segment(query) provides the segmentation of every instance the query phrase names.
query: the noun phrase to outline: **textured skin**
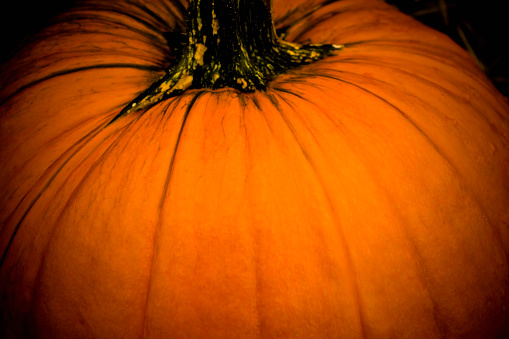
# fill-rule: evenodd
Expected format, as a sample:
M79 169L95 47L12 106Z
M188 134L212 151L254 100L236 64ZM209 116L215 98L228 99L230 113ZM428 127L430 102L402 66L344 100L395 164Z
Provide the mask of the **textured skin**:
M277 26L289 26L288 40L348 45L335 56L275 78L267 91L242 95L233 90L194 90L159 104L145 112L135 112L107 126L108 122L134 97L162 74L173 60L162 33L184 26L176 1L89 1L64 16L1 70L0 77L10 84L0 89L0 160L3 168L0 183L0 311L0 333L6 337L63 338L361 338L487 338L508 335L509 279L509 108L506 99L497 92L466 53L442 35L419 24L379 0L344 0L316 7L321 1L274 1Z

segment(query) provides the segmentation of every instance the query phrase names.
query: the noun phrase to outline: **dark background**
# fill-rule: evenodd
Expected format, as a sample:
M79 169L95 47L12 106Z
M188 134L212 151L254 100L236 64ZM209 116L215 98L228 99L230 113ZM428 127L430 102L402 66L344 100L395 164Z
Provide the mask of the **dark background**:
M50 22L51 18L71 7L75 4L76 0L2 0L2 4L0 4L0 63L4 62L19 48L23 45L23 39L33 34L45 26Z
M507 1L502 0L388 0L386 2L393 4L401 10L428 25L446 34L471 54L495 85L505 96L509 98L509 12L506 8Z
M503 7L507 1L495 0L478 1L474 0L385 0L408 14L428 25L447 34L471 54L495 85L505 96L509 97L509 24L508 13ZM23 39L31 35L49 23L51 18L74 5L77 0L12 0L6 0L0 7L0 63L2 63L23 44Z

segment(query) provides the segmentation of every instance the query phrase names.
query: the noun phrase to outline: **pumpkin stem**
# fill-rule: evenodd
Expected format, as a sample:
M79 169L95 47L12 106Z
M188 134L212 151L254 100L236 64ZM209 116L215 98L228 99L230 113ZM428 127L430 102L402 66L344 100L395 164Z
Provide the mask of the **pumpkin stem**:
M241 92L251 92L265 89L268 83L273 77L290 69L315 61L332 54L344 46L317 44L301 45L285 41L277 37L272 19L271 0L189 0L186 30L187 41L177 62L158 80L125 107L111 122L133 111L148 108L164 99L178 95L187 89L208 88L213 89L225 87L235 88Z

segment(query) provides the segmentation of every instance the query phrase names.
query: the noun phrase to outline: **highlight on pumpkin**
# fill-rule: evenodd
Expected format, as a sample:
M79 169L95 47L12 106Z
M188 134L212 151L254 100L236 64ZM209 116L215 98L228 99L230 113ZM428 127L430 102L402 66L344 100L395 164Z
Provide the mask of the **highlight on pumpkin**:
M379 0L280 0L268 1L85 0L59 15L0 68L0 138L0 337L13 338L509 338L509 105L466 51L445 36Z

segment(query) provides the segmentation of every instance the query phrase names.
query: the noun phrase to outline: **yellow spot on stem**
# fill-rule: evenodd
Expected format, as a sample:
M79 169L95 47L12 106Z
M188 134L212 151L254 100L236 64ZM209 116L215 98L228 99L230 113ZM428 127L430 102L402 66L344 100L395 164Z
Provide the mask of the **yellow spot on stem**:
M202 66L204 63L203 57L205 52L207 49L207 47L203 44L199 43L197 44L196 45L196 50L194 56L194 58L198 64Z
M186 74L183 75L175 85L173 88L175 90L184 90L190 87L192 83L193 79L193 76L186 73Z
M237 79L237 83L238 83L243 87L241 88L246 89L248 85L247 84L246 80L243 78L239 78Z
M216 16L214 10L212 10L212 23L213 35L217 35L218 34L219 26L219 21L218 21Z

